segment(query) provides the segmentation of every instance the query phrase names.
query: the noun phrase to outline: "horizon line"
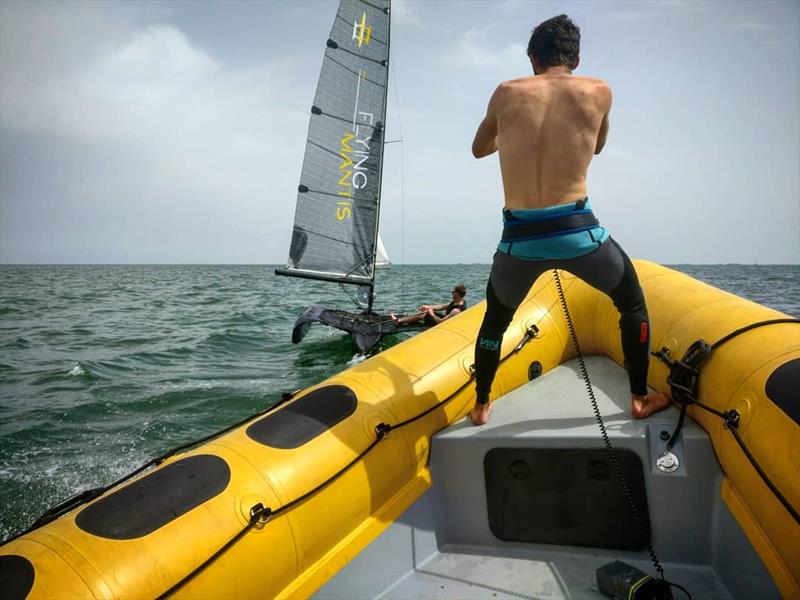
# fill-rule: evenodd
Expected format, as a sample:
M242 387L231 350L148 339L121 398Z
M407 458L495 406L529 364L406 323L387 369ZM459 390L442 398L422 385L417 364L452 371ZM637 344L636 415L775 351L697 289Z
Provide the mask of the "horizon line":
M240 266L263 267L278 267L285 266L285 263L207 263L203 262L191 263L176 262L154 263L115 263L111 262L81 263L40 263L36 262L8 263L0 262L0 267L45 266L167 266ZM663 266L678 266L682 265L699 266L800 266L800 262L779 263L743 262L719 262L715 263L697 262L678 262L670 263L657 263ZM392 263L390 267L423 266L447 266L458 265L471 266L476 265L491 266L492 262L443 263Z

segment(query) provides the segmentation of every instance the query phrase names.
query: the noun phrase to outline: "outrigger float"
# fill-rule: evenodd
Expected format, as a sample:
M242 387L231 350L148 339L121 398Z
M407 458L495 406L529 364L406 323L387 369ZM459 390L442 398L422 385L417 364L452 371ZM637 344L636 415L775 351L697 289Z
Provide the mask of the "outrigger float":
M594 571L618 559L651 573L658 569L697 598L800 598L800 481L797 458L800 454L800 325L796 320L653 263L635 262L650 310L653 346L649 385L671 394L680 405L642 421L631 419L615 308L606 297L562 271L563 292L591 379L591 388L615 458L601 439L553 277L542 276L519 309L503 341L502 361L491 396L497 401L489 425L476 428L463 419L475 399L471 372L475 337L483 316L483 304L348 369L198 446L177 452L116 486L94 491L48 514L39 525L0 547L0 581L3 598L420 598L601 598Z

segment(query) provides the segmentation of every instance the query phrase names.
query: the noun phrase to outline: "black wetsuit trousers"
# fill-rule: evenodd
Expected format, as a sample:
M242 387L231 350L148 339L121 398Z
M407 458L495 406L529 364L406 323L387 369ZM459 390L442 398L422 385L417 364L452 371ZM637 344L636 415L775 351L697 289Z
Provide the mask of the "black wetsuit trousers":
M494 258L486 294L487 308L476 344L475 355L475 373L478 403L486 403L499 363L503 335L520 304L537 278L544 273L553 269L566 270L610 297L620 314L620 324L623 352L629 377L631 393L641 395L647 394L647 379L650 329L645 301L636 273L629 258L612 238L608 238L601 246L587 254L570 259L525 260L497 251Z

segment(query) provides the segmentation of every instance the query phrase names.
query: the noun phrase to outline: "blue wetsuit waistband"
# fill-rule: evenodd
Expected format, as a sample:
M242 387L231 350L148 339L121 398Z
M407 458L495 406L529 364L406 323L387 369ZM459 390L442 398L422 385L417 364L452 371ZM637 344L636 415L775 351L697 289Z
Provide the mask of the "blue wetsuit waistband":
M504 211L504 228L501 242L521 241L555 236L561 236L593 229L599 227L599 223L590 208L586 208L586 199L577 202L543 209L527 210L522 215L520 211Z
M587 197L582 205L579 201L556 205L539 209L527 209L503 210L503 240L498 244L497 251L522 259L533 261L552 259L570 259L589 253L604 243L610 236L603 226L593 226L574 227L576 215L582 218L593 218ZM533 232L533 235L528 235L528 229L539 230L544 225L556 230L552 233ZM573 223L558 222L566 217ZM565 228L560 228L565 225L573 225ZM511 239L505 239L507 233Z

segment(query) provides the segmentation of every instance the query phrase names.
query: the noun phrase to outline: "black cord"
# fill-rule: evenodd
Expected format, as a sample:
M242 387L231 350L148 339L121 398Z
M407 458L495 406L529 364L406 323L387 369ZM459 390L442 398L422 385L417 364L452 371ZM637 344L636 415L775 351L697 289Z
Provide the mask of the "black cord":
M738 329L723 337L711 346L712 351L735 337L753 329L773 324L790 323L800 323L800 319L792 318L782 318L780 319L776 319L763 321L751 324Z
M158 600L162 600L172 595L200 574L259 523L265 524L268 520L285 512L302 503L322 489L332 483L344 474L355 464L370 452L389 432L382 427L386 423L382 423L375 428L377 436L375 440L363 451L346 465L312 490L274 510L264 507L260 502L250 509L250 521L218 550L166 591L158 596Z
M555 281L565 318L579 363L588 394L604 444L609 452L615 471L640 531L644 534L644 524L641 516L634 502L633 497L617 457L616 452L611 443L591 384L580 346L568 307L566 299L557 269L553 269ZM648 541L647 549L653 564L663 581L664 571L657 556L652 544Z
M665 583L672 587L674 587L680 589L686 596L689 600L692 600L692 597L688 590L682 586L676 583L664 580Z
M764 482L790 514L796 523L800 524L800 515L782 494L768 477L752 455L744 443L735 426L726 427L731 433L739 446Z
M422 418L451 400L464 390L474 379L474 373L471 373L466 382L445 398L419 414L395 425L380 423L375 427L376 438L368 447L346 465L326 480L296 499L274 510L261 507L270 517L282 514L295 507L327 486L337 479L377 446L380 441L387 438L392 430L401 428ZM178 582L157 598L162 600L173 594L205 569L254 527L251 517L251 522L247 525L209 558ZM507 355L500 360L501 364L521 350L538 332L537 326L531 326L526 332L519 344ZM257 509L257 504L251 511L251 516Z
M277 516L297 506L337 479L371 451L379 442L387 436L390 427L381 422L376 428L376 439L363 451L344 467L316 487L297 498L275 510L263 507L260 503L251 508L251 518L247 525L238 532L228 541L208 558L166 591L158 596L156 600L162 600L173 594L192 580L202 572L259 523L259 521L265 524L272 516Z
M264 525L271 518L272 514L270 510L259 503L253 506L250 511L250 518L248 524L238 533L234 536L210 557L198 568L194 570L166 591L157 597L157 600L161 600L169 596L193 579L247 533L259 524Z

